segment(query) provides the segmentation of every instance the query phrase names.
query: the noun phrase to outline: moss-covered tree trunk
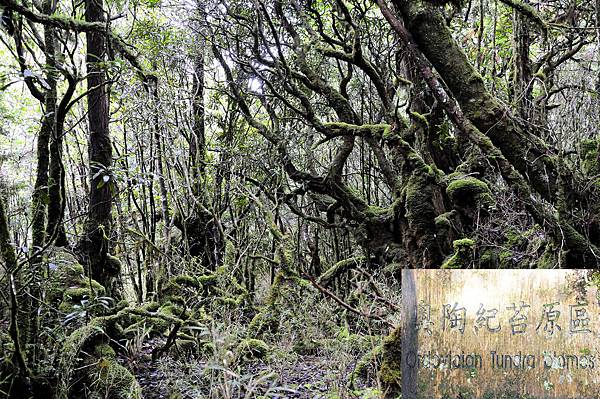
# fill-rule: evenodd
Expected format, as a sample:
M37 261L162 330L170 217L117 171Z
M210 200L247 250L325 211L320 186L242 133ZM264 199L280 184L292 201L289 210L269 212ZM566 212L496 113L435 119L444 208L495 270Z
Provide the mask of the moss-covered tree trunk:
M66 198L65 179L65 173L63 161L63 147L64 125L66 115L68 111L67 106L74 93L76 86L76 81L73 76L68 76L68 87L56 111L56 123L53 135L50 139L49 191L48 217L47 226L47 236L54 237L54 245L59 246L68 246L69 243L66 234L65 227L63 222ZM57 68L55 59L48 60L54 64L48 66L52 68Z
M79 244L79 251L91 277L102 284L106 288L108 295L119 296L115 285L120 273L118 263L109 256L109 240L112 222L111 218L113 178L111 174L112 158L112 149L109 131L109 109L106 84L106 74L103 63L106 55L106 35L102 32L86 32L87 49L86 62L88 72L87 83L89 92L87 97L89 132L89 145L88 149L91 180L89 196L88 212L83 235ZM105 20L102 0L86 0L85 21L90 22L101 22Z
M422 0L393 0L401 15L418 46L439 73L460 105L465 115L480 131L485 132L511 163L523 176L527 176L533 188L546 199L555 201L558 183L558 174L554 158L550 154L546 145L528 132L509 114L507 109L488 91L481 76L470 63L466 55L452 36L439 7L435 3Z
M530 32L530 20L515 9L513 12L513 52L514 56L513 67L513 83L512 87L513 101L519 116L525 120L529 121L533 116L532 91L533 93L532 70L530 55L530 47L532 42L532 38ZM526 4L529 0L523 0Z
M460 108L447 108L447 113L463 116L452 119L459 129L475 134L470 137L489 150L499 149L499 155L507 161L498 164L498 157L488 154L498 165L505 179L511 184L516 183L514 187L523 205L540 225L548 224L556 241L567 242L568 250L568 265L598 265L600 260L595 249L599 242L586 234L586 222L555 219L551 214L532 204L531 198L522 194L532 190L557 208L561 189L566 194L567 206L575 213L585 214L589 211L584 206L597 196L593 188L581 190L580 174L569 172L562 159L539 138L532 129L515 117L487 89L481 76L470 63L465 54L454 39L437 4L423 0L419 1L393 0L414 42L440 75L457 101ZM483 132L492 142L485 144L487 138L480 137L478 132ZM516 174L512 172L512 168L516 169Z
M37 152L37 175L32 203L33 207L32 236L33 251L38 251L44 247L51 238L47 233L48 211L51 203L49 195L49 174L50 158L49 143L52 138L56 136L57 106L57 80L55 40L55 28L50 26L44 26L44 51L46 62L46 88L43 108L44 112L41 129L38 139ZM32 278L29 284L29 294L24 299L23 304L26 323L23 327L23 335L27 343L31 344L32 350L31 358L32 362L37 363L39 323L39 299L41 298L42 272L41 256L37 256L31 260L31 272ZM53 0L44 0L42 7L45 14L52 14Z
M44 26L44 38L46 65L46 88L43 106L43 112L42 123L38 137L37 144L37 162L36 179L32 201L33 212L32 213L32 242L34 250L38 250L45 244L46 238L46 232L47 212L49 200L49 169L50 157L49 144L51 137L55 136L57 99L56 72L55 65L54 28L49 26ZM52 6L51 1L45 0L43 6L44 13L51 13Z

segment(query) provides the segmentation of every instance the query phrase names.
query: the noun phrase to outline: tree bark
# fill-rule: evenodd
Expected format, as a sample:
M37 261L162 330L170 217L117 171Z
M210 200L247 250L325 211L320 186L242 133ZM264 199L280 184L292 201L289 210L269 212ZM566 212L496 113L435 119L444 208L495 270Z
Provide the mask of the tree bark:
M511 116L509 112L487 89L481 76L470 63L465 54L454 39L437 5L426 1L392 0L400 12L417 45L441 76L471 122L481 131L485 133L522 175L527 177L533 188L544 198L553 202L556 200L558 174L554 157L545 144L530 133Z
M109 294L114 296L118 293L113 289L114 279L118 276L120 271L115 262L109 260L108 252L111 227L112 192L113 178L110 173L112 162L112 150L109 132L109 111L106 84L106 73L102 64L105 59L106 45L105 34L97 32L86 32L87 49L86 62L88 72L87 83L89 92L87 96L89 131L89 164L91 179L88 208L88 213L83 236L79 244L79 251L91 277L104 286ZM105 22L102 0L86 0L85 22Z
M64 125L65 119L69 108L69 104L77 85L76 79L71 75L67 75L68 86L57 109L56 126L54 130L54 135L50 141L50 161L49 172L50 176L49 183L49 199L47 231L47 236L55 236L55 246L69 246L63 221L64 215L66 197L65 178L65 173L63 161L63 147ZM54 67L57 66L53 58Z
M39 249L44 246L46 239L46 232L47 212L49 201L49 169L50 157L49 146L50 138L55 136L56 120L57 89L56 82L54 36L54 29L47 25L44 29L44 39L46 63L46 81L47 85L44 98L42 123L38 137L37 146L37 164L36 179L32 201L33 212L32 221L32 244L34 251ZM43 5L44 13L50 14L52 6L51 1L46 0Z
M533 116L532 95L532 69L530 57L530 48L532 40L530 33L530 23L529 18L523 15L518 10L513 10L513 39L514 45L513 81L512 89L513 99L518 115L526 121L530 121ZM523 0L527 5L529 0Z

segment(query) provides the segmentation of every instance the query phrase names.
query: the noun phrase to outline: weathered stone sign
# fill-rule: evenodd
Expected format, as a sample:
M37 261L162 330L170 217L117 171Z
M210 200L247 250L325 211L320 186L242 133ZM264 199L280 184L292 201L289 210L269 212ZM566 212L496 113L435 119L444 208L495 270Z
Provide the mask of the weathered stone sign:
M600 293L596 284L590 280L590 272L582 270L404 270L403 275L403 332L402 355L403 397L434 398L574 398L600 399ZM410 389L416 389L416 393L410 394Z

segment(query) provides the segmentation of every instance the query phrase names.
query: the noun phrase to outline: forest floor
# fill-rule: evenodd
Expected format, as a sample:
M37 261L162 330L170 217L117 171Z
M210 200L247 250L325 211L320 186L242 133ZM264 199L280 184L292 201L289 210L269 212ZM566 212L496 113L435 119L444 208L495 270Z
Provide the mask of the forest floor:
M144 345L143 354L133 368L136 377L142 388L144 399L156 399L163 398L176 399L199 398L261 398L282 399L286 398L333 399L359 398L363 399L378 398L381 390L367 387L364 380L357 380L354 386L350 388L351 375L361 355L356 353L332 353L325 350L319 353L308 355L277 352L264 360L255 360L233 368L229 368L212 360L162 358L155 361L151 361L151 349L157 342L150 342Z

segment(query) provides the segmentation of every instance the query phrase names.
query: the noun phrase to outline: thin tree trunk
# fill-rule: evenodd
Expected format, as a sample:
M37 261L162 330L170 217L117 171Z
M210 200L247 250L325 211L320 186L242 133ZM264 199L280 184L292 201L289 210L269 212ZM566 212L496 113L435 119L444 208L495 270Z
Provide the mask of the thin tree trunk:
M4 263L4 267L9 279L8 283L11 303L10 316L9 334L13 342L13 351L12 362L17 371L18 379L15 379L15 387L13 387L14 397L29 397L30 392L29 379L30 371L27 365L24 352L22 348L23 341L20 334L19 327L19 307L17 293L18 274L16 253L11 241L3 195L0 193L0 258Z
M77 84L76 80L73 76L67 75L68 86L57 109L56 125L50 142L49 191L49 198L47 232L47 236L55 236L55 246L69 246L63 221L66 199L65 176L65 172L63 160L63 146L64 124L68 109L68 105L75 91ZM56 68L56 60L52 59L52 67Z
M532 70L530 56L530 48L532 39L530 33L530 23L527 17L516 10L513 10L513 34L514 52L513 75L513 83L512 87L513 95L513 101L520 117L528 121L533 116L532 103ZM524 3L529 3L529 0L524 0Z
M194 78L192 106L193 116L193 133L190 145L190 166L192 177L192 191L197 198L203 198L204 182L206 167L205 111L204 110L204 70L205 40L202 32L197 33L197 53L194 59ZM199 0L197 6L199 19L204 18L204 7ZM204 21L199 21L198 25L202 26Z

